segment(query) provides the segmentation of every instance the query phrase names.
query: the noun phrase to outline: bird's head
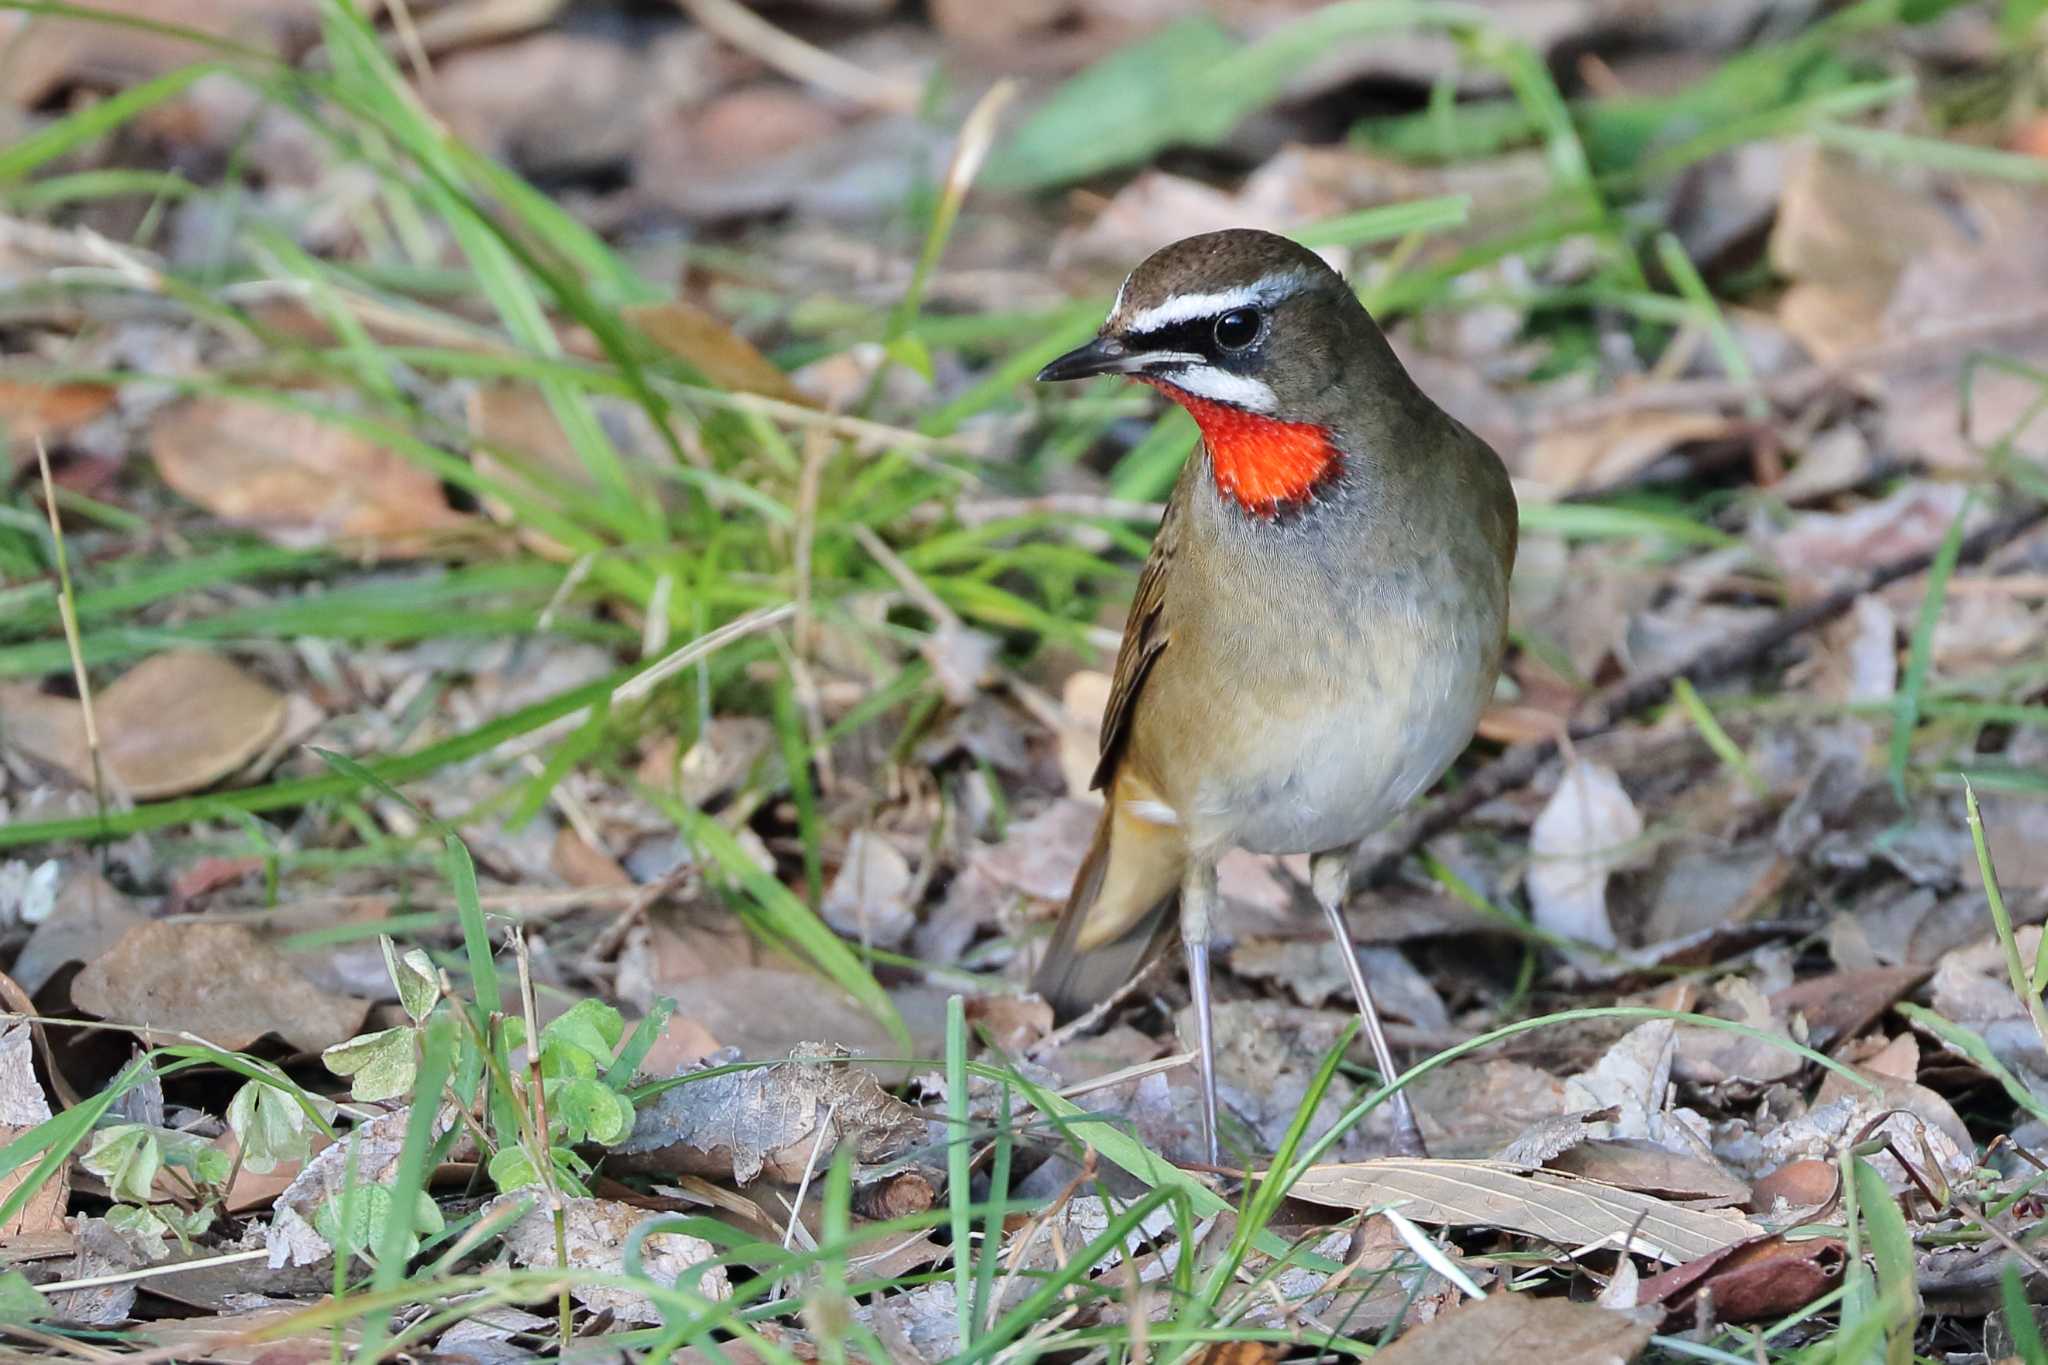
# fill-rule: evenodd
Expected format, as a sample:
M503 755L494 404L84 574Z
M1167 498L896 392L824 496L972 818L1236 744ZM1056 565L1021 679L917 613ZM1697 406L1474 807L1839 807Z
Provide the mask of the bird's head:
M1311 251L1280 235L1238 228L1185 238L1155 252L1129 274L1096 338L1044 366L1039 381L1063 381L1113 373L1150 384L1190 411L1202 429L1220 488L1254 515L1270 516L1307 499L1341 468L1341 449L1384 402L1413 388L1376 326L1339 274Z

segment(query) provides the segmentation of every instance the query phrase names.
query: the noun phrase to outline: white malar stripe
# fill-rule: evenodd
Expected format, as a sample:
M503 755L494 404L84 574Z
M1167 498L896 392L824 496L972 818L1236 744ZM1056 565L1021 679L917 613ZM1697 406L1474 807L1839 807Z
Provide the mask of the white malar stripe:
M1277 398L1273 390L1261 381L1226 371L1207 364L1199 364L1166 371L1159 376L1163 381L1195 395L1257 413L1272 414L1278 409Z
M1176 295L1128 319L1120 329L1126 335L1140 334L1180 322L1217 316L1234 309L1268 305L1298 290L1308 278L1304 271L1289 270L1263 277L1253 283L1222 291ZM1122 290L1110 315L1114 319L1122 303Z

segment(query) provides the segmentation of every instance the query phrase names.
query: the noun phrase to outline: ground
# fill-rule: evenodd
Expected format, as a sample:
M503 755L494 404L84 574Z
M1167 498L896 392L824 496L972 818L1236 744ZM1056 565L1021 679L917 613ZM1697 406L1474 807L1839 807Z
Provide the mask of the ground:
M2043 1360L2041 1210L2048 1131L2048 475L2048 30L2035 0L1971 3L987 5L859 0L350 5L339 0L101 0L0 6L0 432L11 470L0 541L0 1331L26 1355L163 1359L1151 1359L1524 1360ZM1297 859L1230 859L1218 943L1224 1166L1201 1163L1185 980L1168 953L1095 1015L1058 1027L1027 982L1093 828L1095 735L1134 574L1194 428L1143 388L1037 389L1037 367L1092 333L1131 264L1181 234L1242 224L1291 233L1344 269L1420 384L1502 453L1522 515L1509 661L1472 750L1363 857L1349 918L1431 1143L1428 1160L1388 1157L1385 1103Z

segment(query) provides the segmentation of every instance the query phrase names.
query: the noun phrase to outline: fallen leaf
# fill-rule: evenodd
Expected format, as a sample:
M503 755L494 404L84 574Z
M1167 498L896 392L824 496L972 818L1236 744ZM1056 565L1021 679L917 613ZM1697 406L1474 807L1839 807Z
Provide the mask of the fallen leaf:
M1309 1169L1289 1190L1290 1197L1347 1210L1391 1205L1416 1222L1460 1227L1485 1226L1531 1234L1567 1247L1626 1244L1633 1251L1678 1265L1756 1234L1759 1229L1745 1218L1729 1212L1692 1210L1651 1196L1557 1173L1520 1171L1498 1162L1433 1159L1384 1158L1360 1163L1323 1165Z
M1775 1234L1731 1247L1644 1280L1638 1288L1638 1302L1685 1310L1710 1295L1714 1321L1740 1323L1775 1319L1799 1309L1833 1289L1839 1283L1847 1261L1842 1242L1824 1237L1790 1242Z
M1618 943L1607 911L1606 890L1610 875L1628 861L1644 828L1643 819L1612 769L1584 759L1568 766L1557 788L1532 827L1527 885L1534 922L1545 930L1603 948L1613 948Z
M1518 1365L1620 1365L1635 1358L1655 1331L1658 1315L1637 1310L1623 1313L1563 1298L1541 1298L1529 1293L1498 1292L1445 1313L1433 1322L1408 1333L1373 1354L1378 1365L1445 1365L1449 1362L1515 1361Z
M419 554L431 548L437 536L474 529L475 521L448 506L438 478L421 464L334 421L251 399L209 396L187 400L157 417L151 436L151 453L163 478L178 493L232 525L250 528L285 546L314 546L340 541L370 542L381 554Z
M571 1197L562 1201L562 1231L569 1266L619 1277L625 1273L625 1244L639 1225L662 1216L615 1200ZM732 1293L725 1266L705 1264L718 1254L712 1243L680 1232L653 1232L640 1243L640 1272L664 1288L680 1287L708 1300L723 1300ZM554 1218L542 1200L517 1192L503 1195L486 1205L480 1216L486 1219L525 1204L528 1210L504 1231L501 1238L516 1265L533 1269L563 1265ZM619 1321L654 1325L667 1320L667 1313L646 1295L622 1286L576 1280L569 1281L569 1292L576 1301L594 1312L609 1312Z
M1092 839L1100 805L1062 798L1032 817L1010 824L1001 843L976 850L971 859L975 867L999 884L1037 900L1053 903L1064 902Z
M1645 409L1623 413L1592 424L1569 426L1546 432L1523 450L1515 472L1552 496L1611 488L1629 481L1666 454L1688 444L1728 438L1740 429L1737 422L1710 412Z
M1926 967L1869 967L1808 978L1773 994L1771 1008L1787 1020L1803 1019L1807 1042L1823 1050L1859 1035L1929 975Z
M1771 1227L1784 1227L1786 1219L1815 1212L1834 1201L1840 1187L1840 1169L1834 1162L1816 1158L1802 1158L1784 1164L1755 1182L1749 1206L1752 1212L1766 1219Z
M50 443L63 433L101 415L113 405L114 391L105 385L79 383L65 384L38 383L0 377L0 445L9 450L14 466L24 466L34 461L37 441ZM18 76L18 68L11 68L11 75Z
M386 1112L355 1126L344 1139L317 1152L275 1202L273 1218L262 1233L271 1268L322 1264L332 1256L332 1247L313 1224L324 1204L351 1185L389 1187L401 1160L410 1118L410 1106ZM475 1162L481 1156L466 1132L458 1136L445 1158L448 1162ZM430 1125L436 1140L456 1123L453 1106L443 1106Z
M0 43L10 54L6 99L20 108L32 108L69 83L88 83L108 88L124 86L192 63L200 49L187 39L149 29L89 19L15 13L0 17ZM164 0L94 0L90 8L153 20L173 22L270 51L286 51L317 30L317 7L309 0L183 0L169 13Z
M1753 1088L1796 1075L1806 1062L1790 1048L1783 1018L1752 982L1740 977L1730 977L1722 981L1717 989L1724 1008L1716 1013L1733 1013L1736 1021L1772 1036L1768 1039L1706 1026L1683 1025L1677 1028L1673 1075L1678 1080L1697 1086L1735 1085Z
M15 961L11 973L19 987L34 997L65 967L95 960L132 928L147 921L130 897L116 889L92 866L81 864L67 867L51 913L35 929Z
M691 364L715 387L731 391L754 393L782 401L803 404L807 401L786 375L753 344L709 312L681 299L625 309L621 316L659 346Z
M918 1112L883 1089L868 1069L851 1061L854 1054L835 1043L801 1044L785 1062L686 1080L640 1106L632 1134L614 1147L616 1158L630 1168L670 1174L678 1172L709 1176L728 1174L743 1185L761 1176L794 1182L813 1161L828 1165L841 1144L851 1142L857 1160L869 1164L893 1159L926 1140L926 1122Z
M17 1020L0 1029L0 1149L53 1115L34 1068L32 1025L26 1020ZM69 1162L52 1173L18 1211L0 1224L0 1242L63 1232L70 1191ZM0 1203L36 1173L33 1164L25 1164L0 1177Z
M152 800L202 789L238 771L266 751L284 723L287 701L266 683L209 650L175 650L150 657L94 696L93 709L105 775L131 799ZM95 787L95 771L81 705L75 700L45 695L30 687L0 686L0 706L7 714L5 739L12 746L66 772L83 788Z
M350 1037L362 1025L370 1007L366 1000L329 994L311 987L283 954L239 925L190 919L146 922L135 927L79 974L71 988L76 1005L102 1019L141 1025L171 1042L174 1030L194 1034L231 1051L243 1049L272 1033L303 1052L316 1052Z
M1545 1161L1546 1168L1623 1188L1701 1207L1747 1203L1751 1194L1750 1186L1705 1157L1675 1153L1642 1139L1594 1139L1573 1146Z
M1573 1109L1613 1108L1616 1115L1598 1136L1618 1138L1646 1138L1671 1151L1704 1151L1707 1125L1693 1110L1671 1108L1672 1073L1676 1058L1676 1029L1671 1020L1659 1019L1639 1025L1610 1047L1592 1068L1566 1079L1566 1099Z
M909 901L916 879L908 860L888 838L870 830L855 830L848 838L844 858L820 905L820 914L837 932L866 946L894 949L901 946L916 926L916 911Z
M995 1045L1006 1052L1016 1053L1026 1048L1053 1031L1054 1019L1051 1007L1035 996L997 995L978 995L969 998L966 1004L966 1016L969 1023L987 1030Z

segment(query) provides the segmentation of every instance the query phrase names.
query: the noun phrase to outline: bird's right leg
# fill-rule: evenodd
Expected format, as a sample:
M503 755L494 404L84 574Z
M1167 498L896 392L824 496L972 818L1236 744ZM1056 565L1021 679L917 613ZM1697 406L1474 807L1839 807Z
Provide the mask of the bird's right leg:
M1187 960L1196 1027L1202 1097L1206 1159L1211 1166L1220 1164L1217 1088L1210 988L1210 942L1218 895L1214 860L1197 856L1190 858L1183 876L1180 898L1181 933Z

